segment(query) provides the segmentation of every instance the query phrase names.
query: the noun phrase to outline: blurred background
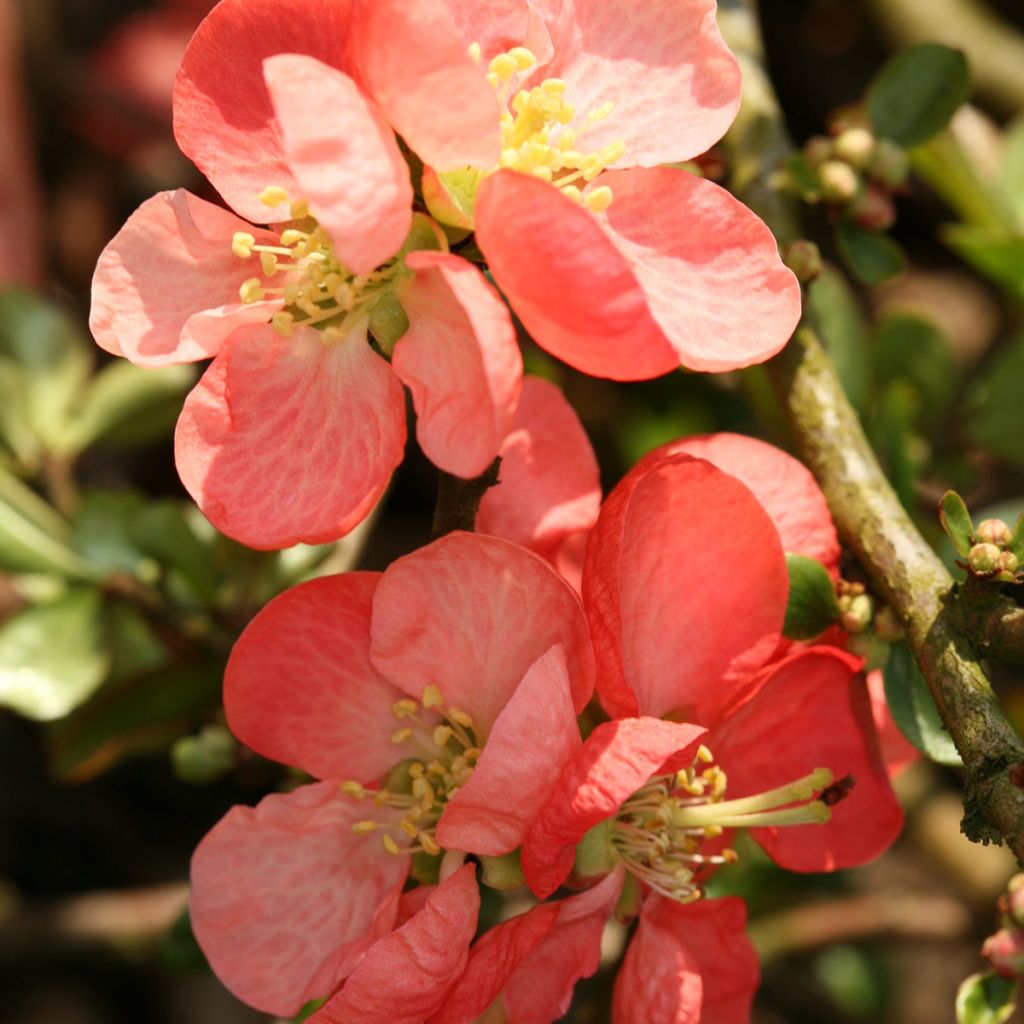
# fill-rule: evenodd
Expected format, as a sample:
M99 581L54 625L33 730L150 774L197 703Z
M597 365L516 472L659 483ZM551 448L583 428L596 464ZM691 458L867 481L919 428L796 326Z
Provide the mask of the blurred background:
M143 371L106 357L88 336L89 285L98 254L134 208L156 190L180 187L216 199L173 142L169 96L178 62L191 32L213 4L202 0L0 0L0 983L2 1024L239 1024L267 1020L234 1000L208 972L183 916L189 853L232 802L252 803L285 781L281 769L238 747L225 728L219 702L220 673L232 642L249 618L276 592L314 573L380 567L429 540L436 474L413 444L374 523L337 545L257 554L218 536L188 501L174 470L170 434L194 368ZM838 267L827 216L808 208L807 227L830 261L809 294L812 313L902 499L938 547L944 544L933 509L948 486L960 490L978 519L1024 511L1024 128L1024 5L1014 0L969 5L975 21L960 22L964 0L770 0L761 10L768 64L795 142L823 133L835 110L860 99L873 73L899 47L928 37L969 48L977 89L972 107L913 159L914 175L896 197L898 216L891 234L909 258L902 275L870 289ZM741 864L719 876L717 888L746 896L765 971L756 1024L933 1023L953 1020L957 985L983 966L977 949L997 924L995 901L1015 867L1005 849L970 845L961 835L958 770L923 759L905 768L896 784L909 816L905 835L884 859L857 872L799 878L780 871L747 844ZM733 429L788 446L787 427L762 370L711 377L684 373L629 387L582 377L531 348L527 368L561 383L594 440L607 489L644 451L680 435ZM579 988L572 1021L607 1021L609 978L602 975ZM1024 678L1000 666L995 671L1009 714L1024 727ZM725 148L700 162L706 174L728 180Z

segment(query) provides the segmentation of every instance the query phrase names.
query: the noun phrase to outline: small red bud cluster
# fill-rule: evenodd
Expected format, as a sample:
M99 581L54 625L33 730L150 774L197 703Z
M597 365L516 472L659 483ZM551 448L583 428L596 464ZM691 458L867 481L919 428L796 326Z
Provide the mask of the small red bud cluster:
M1000 976L1012 980L1024 976L1024 873L1013 876L1009 881L1006 892L999 898L998 905L1001 916L1001 927L984 941L981 952Z

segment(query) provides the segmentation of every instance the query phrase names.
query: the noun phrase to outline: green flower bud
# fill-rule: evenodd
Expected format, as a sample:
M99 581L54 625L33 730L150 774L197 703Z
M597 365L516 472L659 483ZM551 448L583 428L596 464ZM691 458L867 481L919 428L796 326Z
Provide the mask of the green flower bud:
M886 139L878 139L867 168L869 175L889 190L901 187L907 180L910 170L910 160L907 151L896 143Z
M819 277L822 269L822 262L820 250L814 242L806 239L798 239L787 246L783 254L783 260L785 264L795 275L801 284L807 284Z
M1003 571L1014 575L1018 570L1020 566L1020 560L1012 551L1004 551L1000 553L999 568Z
M864 127L851 127L842 131L836 138L834 142L834 153L840 159L859 169L864 169L868 164L874 152L876 141L872 133Z
M861 188L861 181L856 171L847 163L833 159L824 162L817 171L824 199L831 203L844 205L850 203L857 195Z
M985 543L992 544L1002 547L1010 542L1012 534L1009 526L1001 519L986 519L979 524L975 531L975 539L977 543Z
M1001 553L998 547L990 543L981 543L973 545L968 556L969 567L971 571L977 574L990 574L998 570L1001 566Z

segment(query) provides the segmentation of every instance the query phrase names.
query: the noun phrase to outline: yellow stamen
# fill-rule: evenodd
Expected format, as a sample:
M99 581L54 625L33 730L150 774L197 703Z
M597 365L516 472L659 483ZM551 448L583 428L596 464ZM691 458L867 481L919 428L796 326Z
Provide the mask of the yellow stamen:
M394 838L385 832L381 837L381 838L384 849L391 855L397 855L401 853L401 850Z
M277 186L269 186L260 193L259 200L264 206L275 208L289 201L289 194L283 187Z
M237 232L233 234L232 243L232 252L241 259L251 258L253 247L256 243L256 239L251 233L243 232Z

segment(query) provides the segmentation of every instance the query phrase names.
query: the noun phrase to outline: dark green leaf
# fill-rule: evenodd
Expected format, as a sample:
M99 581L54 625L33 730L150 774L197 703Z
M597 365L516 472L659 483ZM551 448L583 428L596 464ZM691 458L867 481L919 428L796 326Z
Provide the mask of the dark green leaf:
M971 438L1006 460L1017 465L1024 465L1024 403L1021 390L1024 379L1024 334L1018 334L989 361L969 391L967 429Z
M969 977L960 985L956 1000L957 1024L1003 1024L1010 1019L1014 1011L1017 997L1017 982L1000 977L993 972L983 974L976 974Z
M919 391L907 380L901 379L888 383L879 394L869 431L870 438L888 473L891 482L901 501L908 510L914 509L916 500L916 483L920 469L920 446L915 443L916 434L914 428L921 415L922 400Z
M788 601L783 629L784 635L792 639L803 640L817 636L834 623L839 616L833 581L824 567L816 560L799 554L787 553L786 558L790 584Z
M883 383L904 379L910 381L921 394L923 414L933 420L941 417L949 406L956 390L956 370L949 342L945 334L929 321L915 315L895 315L887 318L881 323L876 334L874 350L876 372Z
M135 574L145 556L131 537L132 525L145 508L145 501L140 495L127 491L94 491L85 495L79 507L74 526L74 543L76 550L98 568L108 572L118 570Z
M873 287L901 273L906 266L906 257L899 245L887 236L862 229L850 223L841 223L836 230L836 240L839 251L848 269L863 284Z
M949 734L944 728L926 683L908 646L904 643L894 646L883 672L886 698L890 712L897 725L911 743L931 759L941 764L958 765L962 763Z
M938 44L928 43L904 51L887 62L869 86L867 97L868 112L877 133L908 147L922 143L946 127L956 111L969 96L970 82L966 59L961 52Z
M958 553L966 558L971 548L974 529L970 513L959 494L954 491L947 491L940 501L939 512L942 525Z
M1007 128L1004 136L1003 181L1006 191L1020 221L1024 224L1024 117L1020 116Z
M186 907L165 936L160 949L160 957L164 965L172 971L182 972L199 971L207 968L207 961L195 938L191 925L189 911Z

